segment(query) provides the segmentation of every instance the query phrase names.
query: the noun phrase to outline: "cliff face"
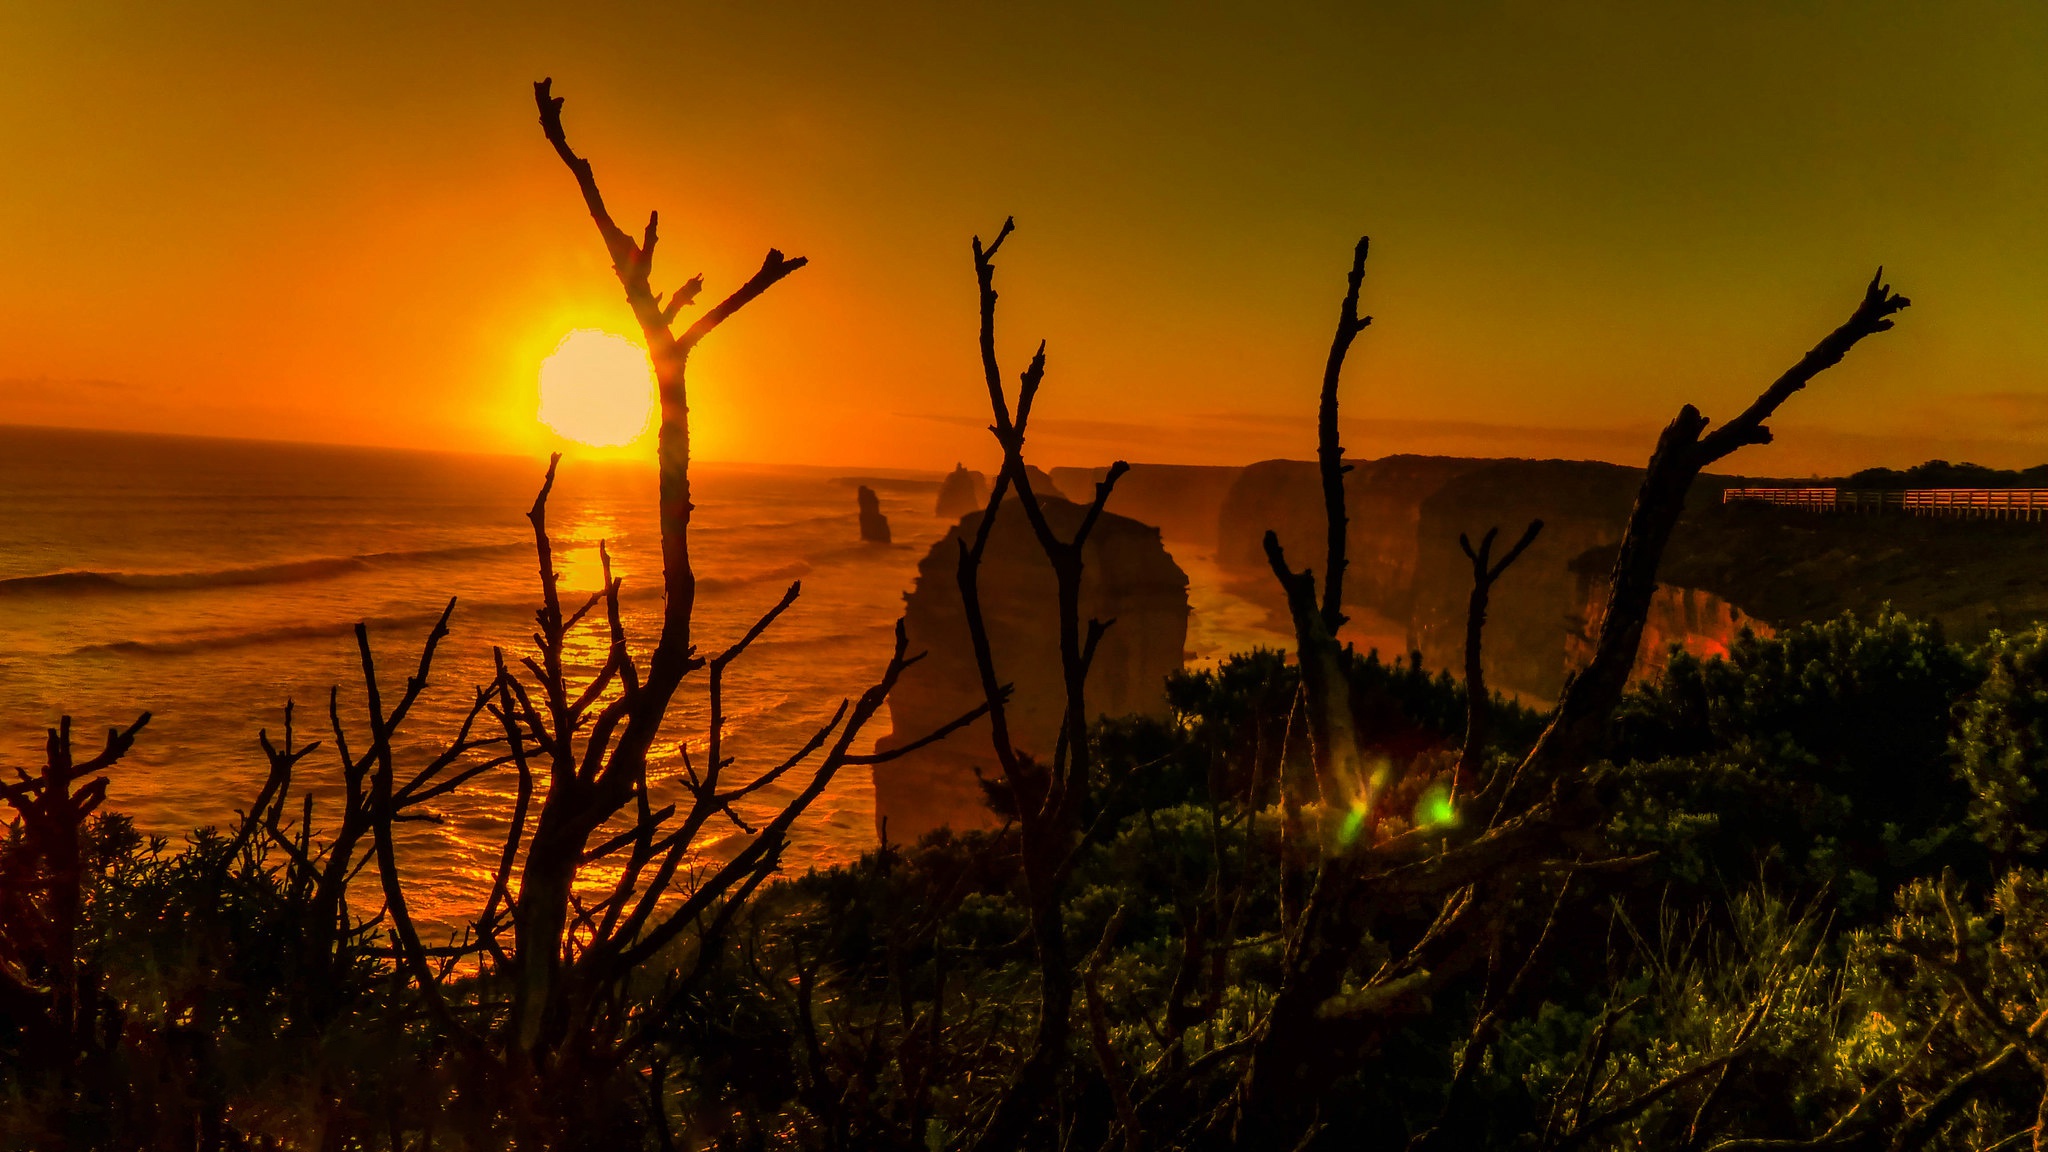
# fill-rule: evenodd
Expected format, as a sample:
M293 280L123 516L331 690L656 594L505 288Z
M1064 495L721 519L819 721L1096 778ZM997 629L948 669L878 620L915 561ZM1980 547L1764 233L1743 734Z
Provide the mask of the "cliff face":
M1267 529L1277 532L1291 563L1297 570L1310 564L1306 557L1314 556L1313 566L1320 568L1326 530L1323 517L1319 474L1313 461L1267 460L1245 466L1219 506L1216 535L1217 559L1225 568L1247 575L1270 573L1261 543Z
M1348 520L1345 603L1367 607L1394 621L1406 621L1411 613L1420 555L1418 545L1423 502L1455 479L1490 462L1452 457L1396 456L1352 463L1345 484ZM1319 472L1313 462L1267 461L1247 467L1220 506L1217 557L1226 567L1248 579L1272 579L1262 543L1266 529L1277 531L1292 568L1322 570L1326 555L1326 529Z
M1573 562L1593 550L1617 545L1640 482L1640 469L1594 462L1398 456L1354 463L1346 479L1351 564L1344 599L1354 618L1349 638L1390 651L1405 635L1432 668L1460 667L1471 570L1456 541L1461 531L1476 538L1495 525L1512 540L1533 517L1546 521L1545 532L1495 589L1485 649L1491 683L1537 702L1553 701L1589 630L1587 578L1604 588L1607 565L1582 578ZM1741 478L1701 476L1664 558L1660 599L1640 659L1658 667L1669 642L1711 656L1745 626L1780 628L1849 611L1867 615L1885 606L1937 620L1959 641L2048 619L2048 596L2038 575L2048 564L2048 533L2035 523L1821 515L1720 502L1720 491ZM1233 590L1285 615L1261 545L1266 529L1276 530L1295 569L1323 567L1325 532L1318 472L1311 461L1269 460L1239 469L1216 504L1215 554ZM1224 470L1157 468L1139 484L1142 466L1121 483L1110 507L1174 515L1179 537L1201 544L1199 517ZM1075 468L1057 476L1070 495L1082 494L1100 473Z
M1543 533L1494 590L1485 646L1488 677L1495 687L1547 703L1561 688L1574 624L1582 613L1582 590L1571 563L1589 550L1618 543L1640 482L1641 470L1596 462L1395 456L1354 463L1346 478L1350 563L1345 592L1346 606L1376 613L1390 629L1402 629L1430 667L1457 669L1462 663L1471 567L1457 544L1460 532L1476 539L1495 525L1511 540L1535 517L1546 521ZM1249 585L1272 581L1261 542L1267 527L1278 531L1292 567L1322 570L1326 538L1319 477L1313 462L1268 461L1247 467L1221 505L1218 560ZM1714 504L1721 482L1703 479L1693 504Z
M1700 658L1727 657L1731 646L1745 629L1763 638L1775 635L1777 630L1709 591L1661 584L1653 598L1642 641L1630 677L1631 682L1660 680L1667 663L1669 652L1674 646ZM1615 550L1602 547L1573 565L1580 601L1568 622L1564 671L1568 673L1584 667L1594 655L1600 621L1608 591L1608 574Z
M1056 499L1072 499L1074 495L1061 489L1052 476L1036 466L1026 464L1026 473L1034 493L1042 497L1050 496ZM1084 507L1092 496L1092 489L1079 501Z
M935 510L937 517L953 519L986 507L990 491L990 478L981 472L964 469L964 465L956 463L956 467L941 484ZM1035 493L1060 498L1065 494L1048 474L1034 466L1026 465L1026 472Z
M1426 532L1423 516L1427 501L1436 493L1488 462L1461 458L1398 456L1356 463L1345 479L1349 520L1345 600L1372 608L1392 620L1412 622ZM1325 550L1319 537L1310 559L1320 568Z
M862 485L857 488L857 500L860 536L865 543L891 544L891 533L888 521L880 509L878 497L872 488Z
M1934 519L1903 516L1820 514L1756 505L1721 505L1712 497L1696 494L1666 553L1662 577L1671 584L1707 590L1780 627L1851 611L1866 617L1885 607L1940 622L1950 639L1976 644L1994 630L2018 630L2048 618L2048 586L2040 577L2048 567L2048 531L2038 522Z
M1101 642L1087 682L1089 711L1098 715L1165 714L1164 679L1182 665L1188 618L1187 577L1167 554L1158 529L1114 513L1104 513L1087 546L1080 618L1115 619ZM1054 577L1020 509L1007 506L998 516L981 571L980 592L999 677L1015 687L1007 709L1013 739L1020 750L1051 759L1065 703L1060 677ZM956 581L958 540L972 538L981 514L970 513L931 549L905 602L910 651L928 654L905 672L890 700L892 731L876 745L884 751L919 738L981 703L980 683ZM985 721L874 770L877 816L893 841L909 842L933 828L994 826L973 771L977 766L992 776L996 771ZM1055 532L1070 537L1085 509L1055 497L1042 500Z
M963 464L956 464L956 468L946 476L941 484L936 501L935 514L943 519L955 519L986 506L988 491L987 480L981 473L965 469Z
M1245 469L1239 467L1138 464L1131 465L1128 472L1120 479L1107 507L1134 519L1158 526L1164 539L1172 543L1193 545L1204 550L1216 547L1220 507ZM1067 498L1084 504L1093 499L1094 486L1107 475L1107 468L1053 468L1050 476Z
M1703 478L1665 553L1660 586L1636 667L1638 675L1660 675L1672 642L1699 656L1720 655L1745 626L1765 637L1797 623L1822 620L1850 611L1866 619L1887 608L1938 622L1951 640L1978 644L1994 630L2018 630L2048 619L2048 592L2039 576L2048 566L2048 534L2039 523L1932 519L1903 516L1829 515L1750 504L1722 505L1718 495L1728 478ZM1581 663L1591 655L1591 638L1613 560L1612 548L1586 554L1572 565L1583 593L1571 641L1571 660Z

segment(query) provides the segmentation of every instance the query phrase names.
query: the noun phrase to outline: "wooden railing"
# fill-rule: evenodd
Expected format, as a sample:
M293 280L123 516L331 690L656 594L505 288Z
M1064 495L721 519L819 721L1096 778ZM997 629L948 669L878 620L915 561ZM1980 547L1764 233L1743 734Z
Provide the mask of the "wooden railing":
M1841 490L1831 487L1776 487L1772 488L1733 488L1723 491L1723 503L1749 502L1763 503L1814 511L1836 511L1840 505Z
M2040 520L2048 518L2048 489L2016 489L1952 488L1889 490L1856 490L1817 486L1733 488L1723 490L1722 503L1762 503L1817 512L1901 513L1919 516Z

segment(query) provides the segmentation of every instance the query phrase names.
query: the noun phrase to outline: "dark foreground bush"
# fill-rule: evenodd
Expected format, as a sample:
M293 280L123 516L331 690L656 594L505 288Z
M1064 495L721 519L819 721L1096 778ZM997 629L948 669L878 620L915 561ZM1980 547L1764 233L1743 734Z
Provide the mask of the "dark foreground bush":
M1719 1147L1754 1138L1830 1140L1818 1146L1985 1147L2031 1129L2043 1091L2035 1053L2048 1000L2048 829L2038 801L2048 763L2040 737L2042 630L1962 651L1907 619L1837 620L1739 644L1726 662L1673 656L1663 681L1632 693L1616 728L1607 857L1527 890L1513 949L1468 965L1372 1051L1334 1051L1314 1146L1405 1149L1444 1127L1446 1102L1464 1101L1458 1139L1470 1147ZM501 1148L519 1139L506 1102L479 1088L464 1022L487 1010L490 982L451 975L438 1008L407 981L376 931L357 932L316 996L304 965L307 893L291 889L278 845L203 829L175 847L98 813L81 828L73 986L51 968L48 859L19 821L0 844L8 986L0 1033L0 1139L19 1148ZM656 960L629 1009L661 1023L635 1059L587 1085L569 1143L595 1147L964 1148L1032 1046L1037 977L1013 830L889 846L847 866L774 882L729 929L740 942L685 984L689 950ZM1280 804L1270 782L1307 754L1270 716L1294 691L1292 666L1258 652L1175 680L1171 720L1103 722L1095 731L1102 809L1081 848L1064 914L1080 953L1075 1057L1054 1093L1066 1147L1201 1145L1280 978L1286 914ZM1412 667L1360 660L1358 673L1413 760L1440 760L1456 746L1461 687ZM1376 925L1345 983L1362 988L1394 941L1432 928L1389 916ZM1520 752L1540 719L1504 705L1501 754ZM50 1014L60 994L72 1002L69 1030Z

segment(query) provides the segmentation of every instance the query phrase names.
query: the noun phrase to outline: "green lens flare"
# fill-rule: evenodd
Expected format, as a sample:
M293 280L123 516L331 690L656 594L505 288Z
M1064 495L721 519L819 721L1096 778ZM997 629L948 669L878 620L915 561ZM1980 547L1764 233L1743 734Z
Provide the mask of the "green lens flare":
M1456 822L1456 812L1451 800L1448 788L1442 784L1435 784L1426 790L1418 802L1415 812L1415 825L1420 826L1429 826L1451 824Z
M1355 807L1347 813L1339 830L1339 837L1342 844L1347 847L1355 843L1363 829L1367 814L1363 807Z

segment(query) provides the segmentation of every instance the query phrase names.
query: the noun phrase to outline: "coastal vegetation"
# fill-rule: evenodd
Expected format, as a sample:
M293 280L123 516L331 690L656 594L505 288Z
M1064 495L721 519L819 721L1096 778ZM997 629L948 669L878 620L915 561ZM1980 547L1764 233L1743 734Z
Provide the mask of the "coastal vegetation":
M614 222L544 80L534 92L546 138L572 173L647 342L659 388L664 614L652 645L626 633L615 578L580 605L559 596L547 520L552 464L529 514L540 581L532 650L502 653L490 683L448 686L433 677L446 611L395 680L366 627L356 630L367 730L347 726L336 688L315 741L295 704L259 737L270 775L233 822L171 842L106 807L122 755L147 734L147 713L91 749L62 721L39 768L0 785L14 818L0 844L0 1143L28 1149L446 1149L1975 1148L2040 1146L2048 1103L2048 630L1954 644L1937 624L1881 609L1736 640L1724 660L1671 654L1659 679L1630 683L1666 549L1700 472L1768 436L1772 413L1907 305L1876 277L1847 321L1725 424L1683 408L1652 450L1612 562L1590 658L1542 713L1485 690L1487 608L1543 524L1470 525L1461 675L1339 644L1352 557L1338 416L1343 366L1371 319L1360 312L1368 245L1354 249L1316 417L1322 516L1313 542L1267 532L1262 548L1288 608L1293 651L1256 651L1171 679L1165 719L1100 717L1088 704L1089 667L1113 621L1082 618L1086 547L1125 469L1109 467L1079 515L1049 515L1024 449L1048 362L1042 343L1012 385L998 354L996 259L1014 228L973 242L981 359L1001 465L953 559L981 700L929 734L971 730L987 747L985 795L999 828L881 845L851 865L790 877L779 865L793 828L832 777L898 753L861 753L863 732L917 653L900 627L867 692L823 711L814 737L776 764L738 769L723 744L722 681L802 591L793 586L749 631L713 642L693 632L687 360L702 338L804 263L772 249L751 280L676 332L703 283L654 291L655 216L636 239ZM1052 573L1062 719L1053 748L1021 747L1007 724L1012 680L991 649L978 593L997 517L1024 517ZM411 912L395 829L485 773L517 781L502 850L462 936L435 944ZM413 734L406 725L426 692L464 693L467 717L452 732ZM792 775L806 783L771 822L744 824L732 802ZM710 701L703 731L674 731L671 704L687 682Z

